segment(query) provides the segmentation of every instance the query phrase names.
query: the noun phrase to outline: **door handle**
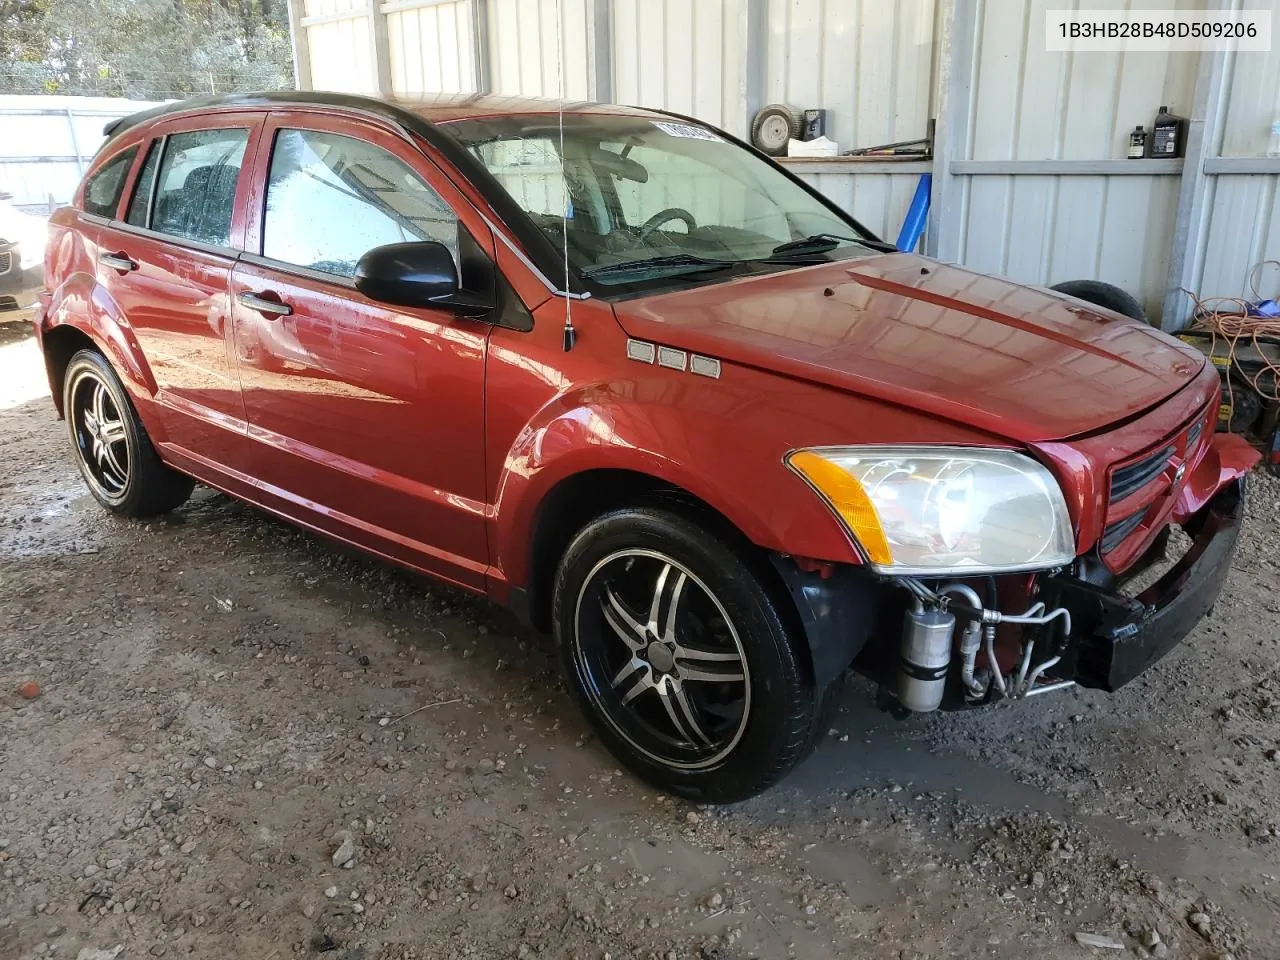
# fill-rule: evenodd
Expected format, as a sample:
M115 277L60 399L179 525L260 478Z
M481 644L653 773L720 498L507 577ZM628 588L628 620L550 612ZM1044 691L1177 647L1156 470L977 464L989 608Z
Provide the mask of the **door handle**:
M257 293L247 292L241 292L237 298L238 302L244 306L261 313L274 316L285 316L290 315L294 312L291 306L277 299L270 298Z
M117 252L115 253L104 253L99 255L99 262L116 270L128 272L138 270L139 264L123 252Z

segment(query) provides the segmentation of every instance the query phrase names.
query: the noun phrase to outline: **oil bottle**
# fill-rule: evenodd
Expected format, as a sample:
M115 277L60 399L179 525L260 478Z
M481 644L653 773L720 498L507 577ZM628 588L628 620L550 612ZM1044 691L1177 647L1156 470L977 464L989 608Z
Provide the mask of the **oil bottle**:
M1140 159L1146 157L1146 151L1148 138L1148 134L1142 125L1137 125L1130 134L1128 140L1128 145L1127 158L1132 159Z
M1185 151L1186 119L1171 114L1166 105L1162 105L1154 121L1151 139L1150 157L1162 159L1182 157Z

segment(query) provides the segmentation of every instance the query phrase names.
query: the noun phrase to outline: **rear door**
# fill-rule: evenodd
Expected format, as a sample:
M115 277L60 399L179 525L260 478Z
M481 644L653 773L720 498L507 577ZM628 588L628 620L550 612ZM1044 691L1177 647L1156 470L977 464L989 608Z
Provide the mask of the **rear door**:
M451 310L394 307L374 302L356 291L352 280L359 257L375 246L400 241L439 240L457 255L461 244L492 260L492 236L453 187L410 144L378 124L306 111L272 113L265 129L255 167L250 247L233 274L234 343L254 454L253 473L287 512L322 529L472 588L482 588L486 565L483 405L484 367L490 324L457 316ZM460 227L457 211L465 208L472 228Z
M236 113L172 119L156 126L153 139L140 145L146 155L121 218L104 225L99 237L99 279L135 334L157 384L157 406L168 455L238 466L244 446L245 412L229 348L229 285L232 267L244 243L243 201L249 177L242 175L247 157L251 159L264 118L263 113Z

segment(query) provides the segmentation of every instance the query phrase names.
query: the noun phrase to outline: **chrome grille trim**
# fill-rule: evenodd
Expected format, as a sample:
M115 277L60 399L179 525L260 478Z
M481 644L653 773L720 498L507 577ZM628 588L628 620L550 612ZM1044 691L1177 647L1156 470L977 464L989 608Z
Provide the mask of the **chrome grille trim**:
M13 264L13 257L11 251L0 252L0 275L9 272Z

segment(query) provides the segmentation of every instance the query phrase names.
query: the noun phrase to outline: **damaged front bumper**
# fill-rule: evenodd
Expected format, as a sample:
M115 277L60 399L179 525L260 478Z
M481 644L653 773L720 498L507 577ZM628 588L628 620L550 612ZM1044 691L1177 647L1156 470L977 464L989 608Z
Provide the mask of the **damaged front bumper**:
M1114 691L1151 666L1181 642L1214 606L1234 557L1243 514L1245 478L1241 476L1228 481L1199 510L1182 523L1192 542L1185 554L1157 580L1130 599L1114 587L1101 587L1075 576L1062 574L1042 579L1039 597L1051 608L1064 606L1070 613L1074 631L1071 644L1056 674L1084 686ZM1159 559L1157 554L1145 566Z
M972 707L1003 699L1019 699L1076 685L1114 691L1141 673L1185 639L1216 602L1234 557L1243 514L1246 473L1257 462L1257 453L1231 435L1218 435L1164 510L1165 530L1147 544L1145 555L1118 575L1107 568L1096 549L1078 558L1069 568L1026 578L1013 575L945 582L899 577L891 581L911 596L905 610L899 607L900 643L891 664L885 644L860 655L855 665L876 678L901 706L914 712ZM1168 519L1187 534L1191 545L1147 587L1141 584L1159 572L1172 531Z

